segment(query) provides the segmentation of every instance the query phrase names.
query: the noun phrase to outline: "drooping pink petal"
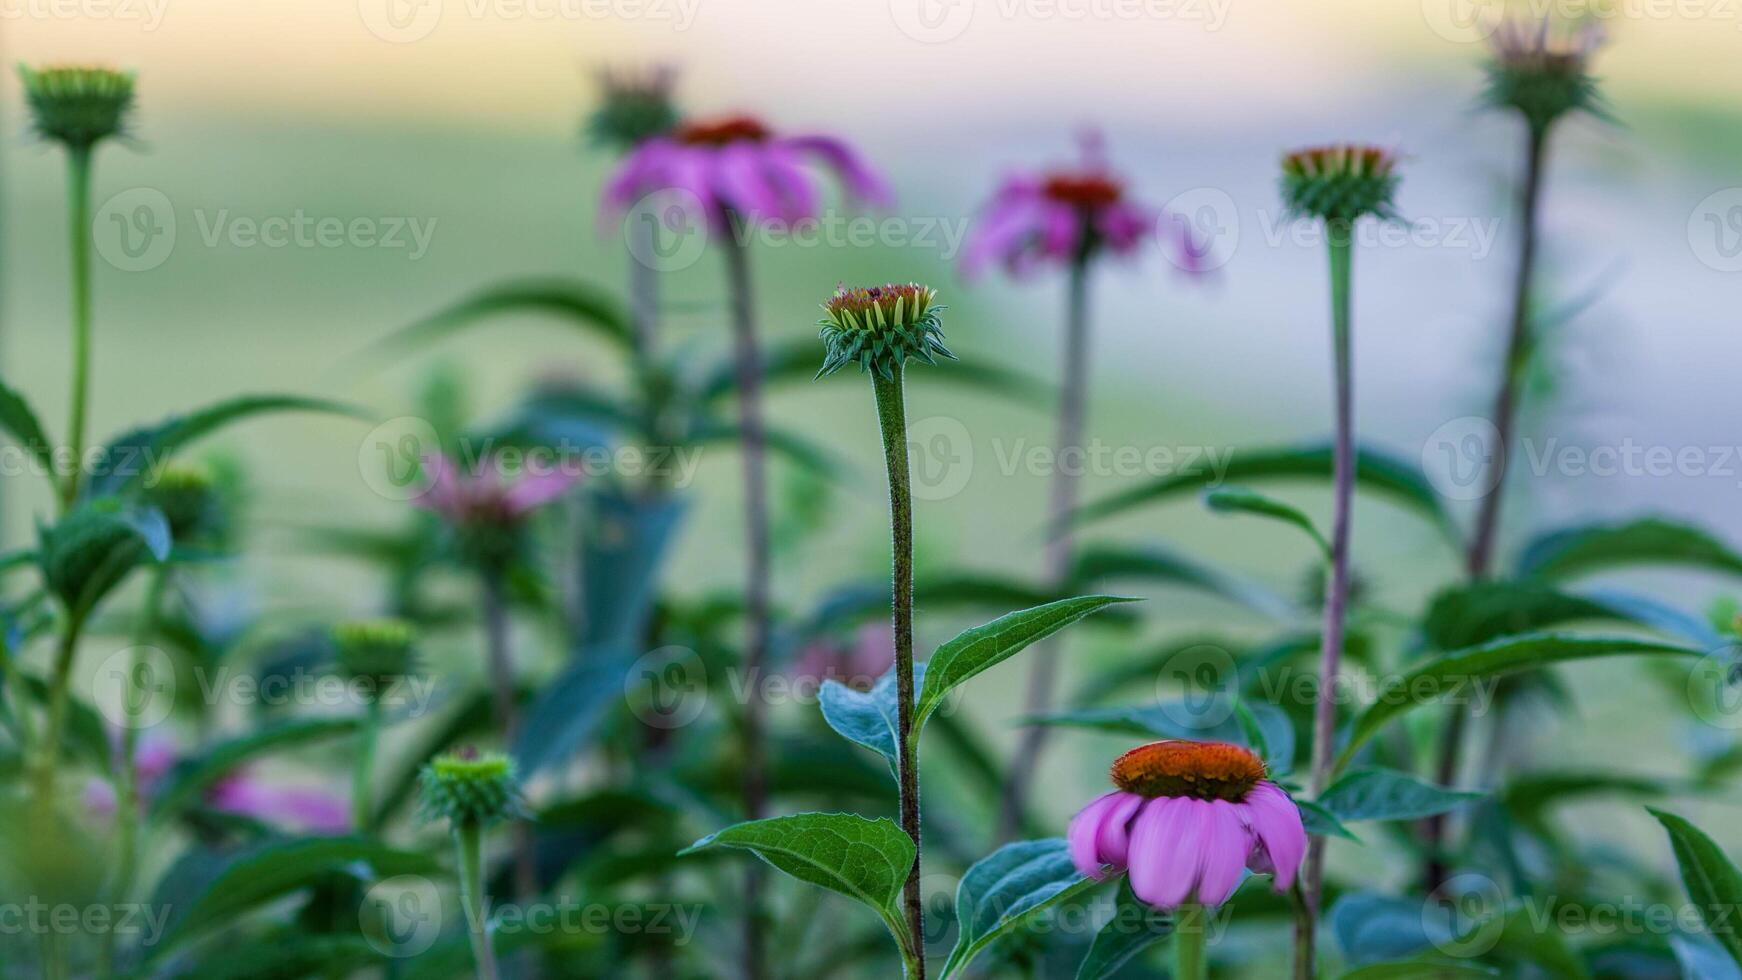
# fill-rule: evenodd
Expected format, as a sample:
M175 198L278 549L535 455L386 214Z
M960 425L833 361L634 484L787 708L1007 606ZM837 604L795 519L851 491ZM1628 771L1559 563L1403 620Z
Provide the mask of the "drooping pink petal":
M782 218L780 195L764 171L761 149L748 143L728 144L714 153L712 177L717 193L724 203L739 214L758 219Z
M1281 893L1291 887L1307 848L1307 838L1298 808L1282 789L1266 780L1257 784L1242 803L1235 805L1244 810L1246 821L1256 835L1275 875L1274 886Z
M778 217L789 224L817 217L820 213L820 204L814 180L805 170L802 156L789 148L777 144L764 149L760 163L765 178L779 203Z
M983 219L974 227L964 248L962 269L965 276L973 277L995 262L1010 262L1025 244L1038 235L1040 229L1041 203L1033 197L1001 196L987 211Z
M1135 794L1123 793L1120 801L1103 822L1096 843L1099 861L1121 868L1129 864L1129 844L1131 824L1147 800Z
M805 135L788 138L780 142L800 152L816 155L832 170L853 199L885 208L893 203L893 195L884 180L848 144L836 138L818 135Z
M1129 852L1130 883L1135 894L1145 902L1158 908L1171 909L1183 903L1197 886L1208 806L1202 801L1180 797L1161 797L1150 802L1138 817L1131 836Z
M207 792L207 802L215 809L251 817L268 823L283 824L318 833L342 833L350 828L346 803L318 790L278 787L245 774L235 774L224 779Z
M1123 797L1132 795L1117 791L1105 794L1090 802L1072 819L1067 832L1068 847L1075 867L1084 875L1099 880L1105 876L1102 865L1098 843L1104 822L1119 806Z
M1225 902L1241 881L1247 858L1253 849L1254 838L1242 813L1237 810L1235 804L1222 800L1208 801L1209 812L1203 848L1202 871L1195 900L1202 905L1216 906Z
M1141 206L1128 201L1115 203L1100 210L1095 217L1096 230L1107 248L1118 255L1129 255L1136 251L1155 231L1155 216Z

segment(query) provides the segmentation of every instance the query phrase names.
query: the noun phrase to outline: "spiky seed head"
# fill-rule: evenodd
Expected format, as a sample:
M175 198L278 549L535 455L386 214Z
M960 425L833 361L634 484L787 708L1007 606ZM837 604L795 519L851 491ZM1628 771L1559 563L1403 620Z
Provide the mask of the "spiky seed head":
M672 132L679 125L680 117L672 98L677 72L668 66L656 66L640 70L619 68L599 71L598 76L603 96L602 105L587 119L586 130L594 142L624 151L634 148L646 140Z
M910 358L935 365L937 356L956 359L944 344L940 314L945 307L935 304L936 293L932 288L912 282L868 287L841 287L822 305L826 315L819 321L819 334L825 345L825 361L817 377L828 375L854 362L867 372L875 371L887 379Z
M1266 776L1266 767L1258 756L1246 748L1231 743L1163 740L1137 747L1120 756L1111 766L1110 777L1118 789L1146 797L1181 797L1239 802Z
M20 64L19 72L35 129L43 138L59 142L71 149L87 150L103 139L124 134L134 99L134 75L130 73L102 67L76 66L52 66L35 69Z
M375 697L390 684L417 671L416 629L405 620L385 618L346 621L338 624L331 630L339 673L348 678L368 681L374 689L370 694Z
M523 816L525 809L512 760L499 753L480 754L471 748L435 757L422 771L420 814L424 820L446 819L455 827L470 825L482 826Z
M1369 215L1389 220L1397 217L1392 201L1398 181L1395 156L1389 151L1375 146L1352 144L1336 144L1304 149L1286 154L1282 162L1282 192L1289 214L1299 216L1317 217L1328 222L1348 224Z
M1537 21L1511 20L1501 23L1491 38L1491 55L1485 67L1488 82L1482 100L1491 107L1512 109L1520 113L1534 132L1543 133L1562 116L1580 111L1606 117L1608 113L1595 80L1589 72L1589 61L1604 39L1601 29L1594 23L1557 23L1546 18Z

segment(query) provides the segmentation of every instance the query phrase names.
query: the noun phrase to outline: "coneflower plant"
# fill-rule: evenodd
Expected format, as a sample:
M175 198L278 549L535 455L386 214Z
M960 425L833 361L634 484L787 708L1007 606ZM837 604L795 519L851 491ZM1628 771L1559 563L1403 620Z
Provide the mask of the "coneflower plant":
M1056 465L1052 474L1048 508L1049 542L1045 557L1045 573L1055 587L1066 587L1073 560L1073 535L1065 520L1077 504L1077 470L1061 462L1082 449L1086 416L1089 349L1089 281L1092 269L1102 256L1131 256L1160 236L1164 223L1169 229L1163 244L1175 251L1174 263L1191 274L1202 271L1206 251L1192 239L1186 225L1131 197L1122 179L1109 168L1098 133L1084 136L1081 162L1073 167L1008 177L999 187L972 232L963 252L963 274L974 276L995 262L1017 277L1040 268L1063 267L1068 275L1061 391L1057 414ZM999 834L1009 837L1017 828L1032 775L1049 729L1038 725L1027 728L1017 758L1023 761L1008 776ZM1039 717L1050 709L1056 680L1056 651L1043 648L1032 661L1026 701L1026 714Z
M501 754L478 754L475 750L463 749L434 759L422 770L420 815L427 821L447 820L455 841L462 908L472 947L478 980L497 980L499 974L489 928L482 845L484 830L496 823L526 816L512 760Z
M1349 584L1349 552L1355 468L1351 290L1355 227L1362 218L1395 219L1394 196L1398 180L1393 153L1377 147L1345 144L1312 148L1287 154L1282 161L1282 193L1289 215L1321 222L1329 256L1333 365L1334 415L1333 514L1330 567L1324 609L1311 758L1310 789L1315 798L1323 792L1332 774L1336 720L1335 686L1342 659ZM1313 974L1315 931L1321 891L1325 841L1322 835L1312 836L1301 880L1300 915L1296 938L1295 969L1297 980L1309 980Z
M66 153L68 184L68 223L71 264L72 359L68 437L72 467L62 485L62 508L70 508L79 493L87 420L92 352L91 225L91 174L94 151L102 141L124 135L134 103L134 75L103 67L53 66L37 69L21 66L19 70L35 131L44 139L61 144Z
M770 526L767 481L767 445L760 395L763 367L749 259L748 231L760 220L791 224L818 216L821 207L815 180L805 165L818 162L836 176L852 199L881 205L891 199L885 183L847 143L829 136L783 136L755 117L738 115L685 122L667 135L646 140L624 160L605 187L606 210L620 215L647 195L678 190L690 195L702 213L692 216L724 251L742 447L746 545L745 604L746 636L742 663L747 677L758 677L767 669L770 632ZM748 819L760 817L766 810L764 706L752 697L743 712L743 808ZM748 892L745 941L746 974L752 978L764 977L758 917L760 884L754 871Z
M863 288L840 288L826 303L820 334L827 350L819 378L854 364L871 378L884 451L890 502L892 549L892 618L895 652L900 825L914 843L915 857L904 886L905 913L917 961L909 967L909 977L924 978L924 911L920 885L921 826L917 742L912 738L916 689L913 650L913 535L911 487L904 400L904 367L909 360L935 365L937 357L955 358L944 344L935 291L916 282Z
M600 70L596 76L603 96L602 105L588 118L585 129L592 142L627 155L648 141L669 134L681 121L671 98L677 72L668 66L656 66L641 70L621 68ZM633 248L628 272L629 308L638 358L645 364L656 354L659 313L659 297L656 270L635 255ZM628 234L652 236L652 228L630 228Z
M1606 117L1608 113L1588 64L1603 38L1595 24L1559 23L1546 18L1534 23L1515 19L1501 23L1493 36L1483 104L1519 118L1524 130L1522 173L1516 200L1518 239L1510 293L1509 329L1490 420L1497 436L1489 474L1482 475L1487 492L1481 500L1465 558L1468 577L1479 581L1490 574L1499 533L1509 455L1519 412L1520 394L1537 339L1532 329L1534 273L1538 251L1540 207L1552 134L1558 121L1580 112ZM1457 780L1467 712L1455 704L1449 710L1437 762L1437 783L1448 786ZM1448 819L1444 814L1429 817L1427 885L1435 888L1446 875L1442 855Z
M1249 869L1270 874L1277 893L1291 889L1308 846L1300 811L1285 790L1267 779L1266 764L1248 748L1227 743L1168 740L1138 746L1115 759L1109 773L1117 790L1092 800L1071 822L1068 835L1071 859L1080 872L1096 880L1117 872L1128 872L1132 892L1144 903L1174 913L1174 980L1203 980L1208 974L1205 941L1208 912L1228 901Z
M364 701L355 757L352 801L352 828L358 835L368 835L374 831L374 766L382 721L381 696L394 684L412 673L416 664L415 629L410 623L396 619L344 621L334 627L332 636L336 665L341 676L354 684Z

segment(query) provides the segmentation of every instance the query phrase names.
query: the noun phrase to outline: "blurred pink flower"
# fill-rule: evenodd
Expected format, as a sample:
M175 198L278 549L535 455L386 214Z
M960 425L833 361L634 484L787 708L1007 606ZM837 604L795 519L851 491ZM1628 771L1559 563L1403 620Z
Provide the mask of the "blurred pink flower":
M566 465L528 466L526 472L512 481L498 456L484 459L480 473L462 474L446 456L432 453L424 458L424 468L431 485L413 503L437 513L456 526L484 524L495 525L513 525L533 511L559 497L581 478Z
M214 810L246 816L265 822L315 834L341 834L350 832L350 812L345 800L311 787L284 786L256 778L243 769L226 776L205 791L204 803ZM160 789L163 779L183 757L172 737L153 733L141 739L135 751L141 803L147 805ZM87 813L102 820L114 819L119 805L113 783L95 778L87 783L83 796Z
M819 216L819 194L807 164L820 164L837 178L853 200L886 206L893 198L883 179L845 141L822 135L782 136L757 119L743 115L687 122L668 135L647 140L628 155L609 179L604 190L604 215L619 216L648 194L670 190L688 192L699 202L711 230L717 234L728 230L728 215L792 223Z
M1150 239L1159 238L1176 253L1172 260L1189 274L1203 272L1208 254L1207 243L1194 240L1187 221L1129 198L1124 182L1108 167L1100 135L1091 131L1082 137L1082 162L1075 167L1050 170L1040 174L1018 174L1005 178L973 229L964 250L962 264L964 275L975 276L996 261L1014 275L1024 275L1043 265L1063 265L1090 257L1104 249L1120 256L1133 254Z
M856 631L851 642L821 641L813 642L802 650L793 667L793 679L816 685L831 679L860 690L869 689L894 663L893 627L889 622L864 624Z
M1223 904L1241 882L1245 869L1274 874L1273 885L1280 894L1290 888L1306 852L1307 838L1298 808L1284 790L1266 779L1264 764L1248 749L1227 743L1168 740L1141 745L1115 760L1110 773L1119 790L1093 800L1072 820L1067 837L1073 862L1081 873L1099 880L1108 872L1128 869L1131 888L1140 900L1166 910L1188 902L1211 906Z

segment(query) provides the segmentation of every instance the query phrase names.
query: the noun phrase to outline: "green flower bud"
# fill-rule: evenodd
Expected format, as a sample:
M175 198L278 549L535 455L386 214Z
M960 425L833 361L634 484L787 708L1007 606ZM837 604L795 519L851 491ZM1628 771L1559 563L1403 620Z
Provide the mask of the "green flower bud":
M133 74L100 67L52 66L38 70L20 65L19 72L36 131L44 138L59 142L73 149L88 149L103 139L123 134L134 99L134 78Z
M1588 72L1589 59L1601 42L1601 32L1593 23L1556 25L1545 19L1534 26L1517 21L1502 23L1493 37L1492 55L1486 67L1487 87L1482 100L1492 107L1516 109L1535 132L1543 133L1561 116L1578 111L1607 116L1595 79Z
M603 104L588 118L585 129L594 142L627 151L647 140L670 132L677 128L681 118L670 97L676 73L668 67L658 66L644 71L606 70L598 74L603 94Z
M422 770L420 813L425 820L446 819L454 826L483 825L524 816L525 811L512 760L498 752L480 755L474 750L465 749L438 756Z
M115 498L100 498L80 504L53 526L39 528L39 562L49 591L60 599L70 616L84 617L138 565L168 558L171 540L168 522L157 509L127 504Z
M887 378L910 357L934 365L934 354L955 360L955 356L945 346L939 313L946 307L934 305L935 289L915 283L856 288L840 287L823 306L826 316L820 320L820 336L825 344L825 361L817 376L826 376L853 362L867 372L875 371Z
M378 693L401 678L416 671L417 665L415 646L416 634L412 624L398 619L374 619L344 622L335 626L332 633L339 672L345 677L369 681Z
M1282 194L1291 215L1316 217L1332 223L1350 224L1367 215L1389 220L1397 217L1392 200L1398 181L1395 171L1395 158L1389 151L1376 147L1351 144L1339 144L1301 150L1285 155L1283 163Z
M144 490L144 500L162 512L168 522L172 537L177 542L185 542L221 533L226 522L223 504L211 471L205 467L192 465L171 465L162 469Z

